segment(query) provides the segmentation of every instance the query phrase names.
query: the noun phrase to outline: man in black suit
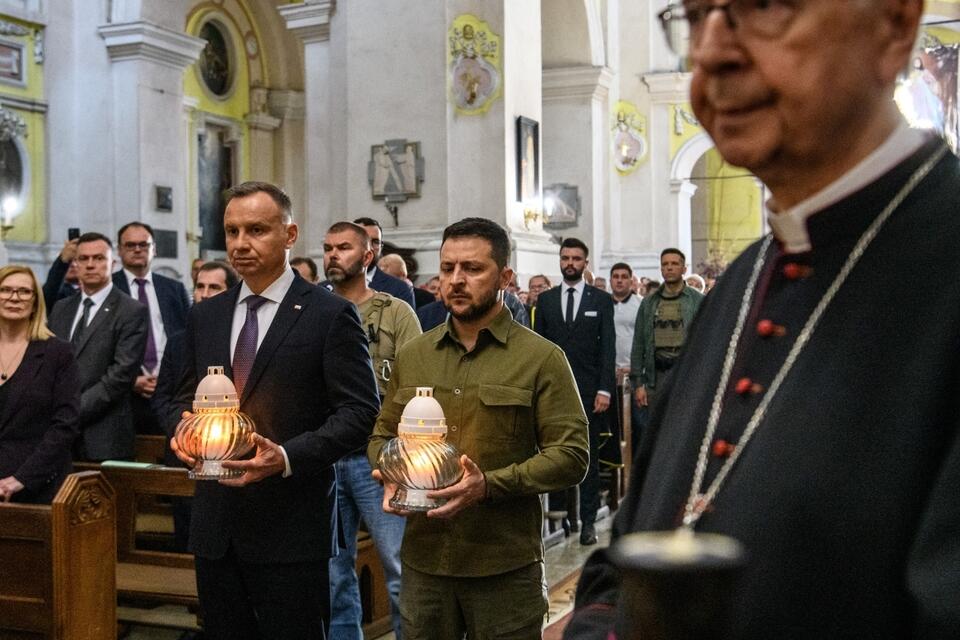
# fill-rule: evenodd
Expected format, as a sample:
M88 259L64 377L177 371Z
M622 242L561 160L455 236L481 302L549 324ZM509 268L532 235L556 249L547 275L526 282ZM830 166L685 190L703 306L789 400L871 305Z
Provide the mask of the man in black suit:
M407 303L413 308L417 308L412 287L402 280L386 273L376 266L382 256L383 244L382 228L377 220L367 217L361 217L352 221L364 228L370 238L374 254L374 259L368 268L367 275L368 286L372 289L387 293Z
M286 193L271 184L250 181L227 190L224 223L228 255L243 284L195 306L189 316L184 345L185 366L177 401L181 409L189 409L197 385L211 366L223 366L236 385L242 410L256 422L256 454L250 459L224 463L225 467L243 472L240 477L198 483L193 506L189 548L195 553L198 591L207 637L217 639L290 638L324 638L329 616L328 560L337 550L335 461L365 444L379 409L379 398L364 333L355 307L348 301L304 281L288 263L288 254L298 235ZM185 464L195 462L172 445Z
M142 367L135 381L131 402L134 412L135 425L138 433L158 434L162 432L150 400L155 390L158 371L167 338L184 329L190 304L188 295L182 283L151 271L151 265L155 255L155 243L152 227L144 223L133 221L121 227L118 233L118 250L124 268L113 274L113 282L116 287L148 308L149 318L147 343L141 363Z
M616 387L615 373L616 343L613 300L609 294L584 283L583 275L588 263L588 247L576 237L563 240L560 251L560 266L564 283L538 295L535 330L562 348L570 364L589 418L590 448L590 462L587 474L580 486L580 518L582 522L580 541L584 546L597 543L594 523L600 504L599 459L600 436L604 423L604 414L610 406Z
M138 373L147 337L147 310L113 285L110 274L113 262L113 252L110 238L91 231L80 236L75 261L78 266L81 291L56 303L50 315L49 327L57 335L70 340L79 368L81 380L80 436L77 448L78 459L97 461L112 459L133 458L135 433L130 404L130 390Z

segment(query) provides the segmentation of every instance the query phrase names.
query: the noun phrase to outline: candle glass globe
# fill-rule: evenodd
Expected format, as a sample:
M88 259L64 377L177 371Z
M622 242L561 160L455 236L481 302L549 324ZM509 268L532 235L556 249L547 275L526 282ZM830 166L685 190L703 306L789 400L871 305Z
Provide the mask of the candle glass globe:
M397 491L390 501L390 505L398 510L413 511L427 511L442 505L447 500L428 498L426 493L453 485L462 477L463 471L459 461L460 455L454 446L446 441L447 428L442 408L433 396L433 389L429 387L419 387L414 398L405 406L398 428L398 437L391 440L382 448L378 460L378 466L384 479L397 485Z
M174 437L179 450L195 459L197 464L188 472L191 479L220 479L240 476L244 472L223 468L222 461L239 459L252 449L255 424L250 417L239 411L239 399L233 382L223 374L223 367L208 367L208 373L198 385L193 406L193 413L181 421L177 426Z

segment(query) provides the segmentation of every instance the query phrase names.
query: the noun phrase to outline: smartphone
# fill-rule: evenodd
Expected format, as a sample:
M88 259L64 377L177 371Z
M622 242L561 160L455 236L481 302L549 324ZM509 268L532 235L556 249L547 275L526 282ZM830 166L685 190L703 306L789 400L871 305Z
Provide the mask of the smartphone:
M80 238L80 229L75 227L71 228L68 228L68 240L74 240Z

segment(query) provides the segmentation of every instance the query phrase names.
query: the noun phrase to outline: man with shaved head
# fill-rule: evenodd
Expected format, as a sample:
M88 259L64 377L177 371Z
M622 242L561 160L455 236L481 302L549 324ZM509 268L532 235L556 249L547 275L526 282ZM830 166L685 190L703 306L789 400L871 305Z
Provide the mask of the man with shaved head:
M628 533L676 530L734 537L745 549L746 566L726 594L727 630L714 622L711 639L960 638L960 437L960 287L929 291L908 274L947 271L947 282L960 278L956 250L960 237L960 163L936 134L909 129L892 100L897 75L908 66L924 8L922 0L685 0L659 14L671 46L692 65L691 105L725 161L752 171L767 187L770 233L736 259L701 306L679 359L661 386L614 529L614 539ZM605 549L590 557L579 582L575 612L565 638L634 638L647 632L614 622L642 606L621 592L619 575ZM889 284L899 282L896 313L889 313ZM704 610L698 601L681 602L691 613Z

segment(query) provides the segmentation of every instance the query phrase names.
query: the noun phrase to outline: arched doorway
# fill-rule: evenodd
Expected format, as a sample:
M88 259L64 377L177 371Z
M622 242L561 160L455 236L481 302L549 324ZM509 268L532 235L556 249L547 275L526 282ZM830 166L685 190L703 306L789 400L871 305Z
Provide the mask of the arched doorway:
M741 252L765 232L763 208L765 188L749 171L733 166L724 161L705 133L700 133L689 140L679 150L672 165L671 180L672 191L677 198L680 247L688 255L688 264L693 271L714 274L720 271Z

